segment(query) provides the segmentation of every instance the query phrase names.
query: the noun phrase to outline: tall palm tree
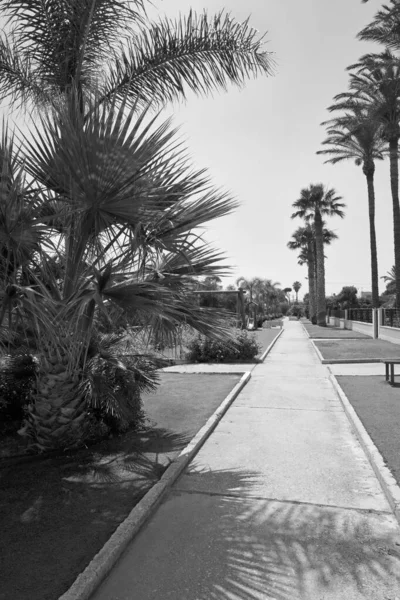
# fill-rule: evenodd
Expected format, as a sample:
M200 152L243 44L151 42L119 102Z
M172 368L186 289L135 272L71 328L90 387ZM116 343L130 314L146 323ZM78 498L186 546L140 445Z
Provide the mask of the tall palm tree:
M316 288L317 312L317 324L321 326L326 326L325 274L324 255L323 226L323 216L335 216L344 217L343 209L345 204L340 202L342 199L333 188L327 189L321 184L313 184L306 188L302 189L299 198L291 205L296 209L291 218L299 217L303 219L308 223L313 223L315 230L317 284Z
M400 49L400 4L399 0L389 0L388 5L383 5L374 17L373 21L364 28L357 36L361 41L371 41L376 42L393 49ZM363 0L364 3L369 0Z
M206 12L199 15L191 11L187 16L176 20L161 17L157 23L149 22L146 13L146 0L132 0L128 2L117 0L61 0L57 2L38 0L0 0L0 10L9 25L0 40L0 100L8 98L15 105L26 105L37 108L57 104L61 96L73 94L86 115L91 109L118 97L120 101L138 103L145 107L150 102L162 106L168 101L184 98L188 90L202 95L225 88L229 82L242 86L250 76L273 73L273 58L263 47L263 40L247 21L239 23L223 11L209 17Z
M341 110L345 109L344 114L323 123L327 128L328 137L324 140L323 145L328 147L316 153L331 156L325 162L335 164L347 160L354 160L357 166L361 165L367 181L370 237L371 271L372 293L372 304L375 308L379 307L378 263L375 224L375 194L374 183L375 161L383 159L387 144L382 137L382 126L380 122L374 119L368 107L361 106L357 101L351 100L344 106L341 102ZM327 110L334 111L338 108L334 105Z
M299 281L295 281L292 285L293 288L296 294L296 303L298 303L298 293L302 285Z
M300 250L298 257L298 263L302 265L306 264L308 268L309 300L309 309L310 319L315 325L317 321L316 318L317 311L316 306L316 283L317 279L316 262L316 246L315 229L312 224L306 224L305 226L297 228L292 235L292 239L287 244L288 248L292 250ZM323 230L323 239L324 245L330 245L338 236L332 231L324 227Z
M382 133L389 146L390 170L390 178L393 212L394 249L396 273L396 301L400 307L400 215L399 190L398 150L400 135L400 60L388 50L380 54L369 54L362 57L358 63L350 66L350 91L336 96L337 105L338 109L355 100L368 111L372 119L382 126Z

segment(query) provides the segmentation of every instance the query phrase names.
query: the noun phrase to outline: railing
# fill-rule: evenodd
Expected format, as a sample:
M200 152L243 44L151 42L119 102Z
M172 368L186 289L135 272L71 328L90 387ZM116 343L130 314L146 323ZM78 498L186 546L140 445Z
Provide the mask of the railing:
M328 312L328 316L336 318L344 319L345 317L345 310L337 309L329 309Z
M348 310L348 320L363 322L368 323L373 323L373 308L362 308L364 309L357 308L352 308Z
M393 327L400 328L400 310L398 309L392 308L394 309L383 309L382 325L390 327Z

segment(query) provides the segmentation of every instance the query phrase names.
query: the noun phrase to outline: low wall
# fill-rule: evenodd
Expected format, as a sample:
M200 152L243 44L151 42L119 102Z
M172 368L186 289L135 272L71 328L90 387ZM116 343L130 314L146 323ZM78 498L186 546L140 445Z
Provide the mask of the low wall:
M365 334L373 338L373 324L371 323L367 323L363 322L346 320L345 322L344 320L345 328L348 329L353 330L353 331Z
M379 339L380 339L391 342L396 344L400 344L400 329L398 328L384 326L380 326L379 329Z

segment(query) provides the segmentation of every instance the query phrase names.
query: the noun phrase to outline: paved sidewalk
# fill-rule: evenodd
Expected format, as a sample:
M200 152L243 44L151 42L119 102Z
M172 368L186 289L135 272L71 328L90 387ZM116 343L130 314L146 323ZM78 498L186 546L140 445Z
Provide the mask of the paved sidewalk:
M352 431L341 404L330 382L328 368L320 363L300 323L285 322L285 330L264 363L254 368L252 378L163 503L136 538L93 598L100 600L400 600L400 531L371 467Z

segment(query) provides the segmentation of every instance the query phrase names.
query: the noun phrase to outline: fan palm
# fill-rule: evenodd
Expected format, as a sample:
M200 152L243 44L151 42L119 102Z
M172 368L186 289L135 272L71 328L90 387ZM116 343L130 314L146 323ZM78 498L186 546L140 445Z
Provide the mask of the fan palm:
M153 331L172 335L178 323L185 323L207 335L226 337L226 328L219 314L200 307L189 298L198 277L223 275L226 271L220 253L207 246L193 230L211 219L222 216L234 208L235 202L225 193L213 190L204 172L191 170L185 153L167 121L157 126L156 117L145 122L146 110L138 116L139 108L135 105L129 110L115 104L94 107L86 118L68 108L50 116L41 118L31 137L23 140L24 165L29 175L37 182L44 204L52 209L51 220L43 207L39 221L52 245L52 253L41 252L44 265L57 255L64 268L57 272L49 271L46 283L31 268L29 273L31 285L18 285L9 304L14 311L16 306L32 327L40 362L33 402L23 431L40 450L67 446L81 440L85 433L85 418L87 407L93 405L100 392L87 383L98 361L93 353L93 340L97 337L96 320L102 314L107 321L114 307L137 320L144 317ZM119 372L136 372L108 351L100 355ZM111 387L104 386L102 393L109 405L118 405ZM99 382L98 367L93 381Z
M9 98L13 104L40 107L51 105L75 88L81 111L87 114L91 106L109 102L116 97L146 106L150 102L161 104L171 100L184 98L187 90L204 95L233 83L240 86L252 75L271 74L273 69L272 55L263 49L263 40L247 21L239 23L223 11L210 18L206 13L198 15L190 11L188 16L174 21L164 18L155 23L148 22L145 9L146 0L123 2L116 0L62 0L55 2L48 0L0 0L0 9L8 19L8 35L3 34L0 43L0 99ZM90 107L86 104L88 97L91 101Z
M315 325L316 321L316 283L317 279L316 264L316 246L315 229L312 224L307 224L306 226L297 228L287 245L290 250L300 250L298 257L298 262L300 265L307 264L308 270L309 298L308 298L310 319ZM324 245L330 245L333 240L337 239L337 235L323 226L323 241Z
M302 285L299 281L295 281L292 285L292 287L294 290L296 294L296 303L298 303L298 293Z
M315 184L301 190L300 197L292 205L296 210L291 216L291 218L301 217L308 223L312 223L315 229L316 265L317 279L316 292L317 314L317 324L321 326L326 326L325 276L324 253L323 228L323 216L335 216L344 217L343 209L346 205L341 202L342 198L338 196L334 189L325 189L322 184Z
M335 164L347 160L354 160L357 166L361 165L367 181L370 237L372 296L372 307L379 307L378 269L376 235L375 226L375 195L374 184L375 160L383 160L386 147L386 143L382 138L382 126L380 122L371 117L371 112L366 108L361 106L355 101L351 100L344 107L342 102L340 107L345 110L344 114L322 124L327 126L327 132L328 136L323 143L327 148L316 153L331 156L325 162ZM338 106L334 105L327 110L335 111Z
M336 96L338 110L350 102L355 101L368 112L371 118L381 125L383 138L389 144L390 172L390 177L393 213L394 246L395 262L398 283L396 283L396 301L400 306L400 215L399 194L398 149L400 135L400 60L388 50L380 54L369 54L361 58L359 62L349 67L351 71L350 78L350 91Z

